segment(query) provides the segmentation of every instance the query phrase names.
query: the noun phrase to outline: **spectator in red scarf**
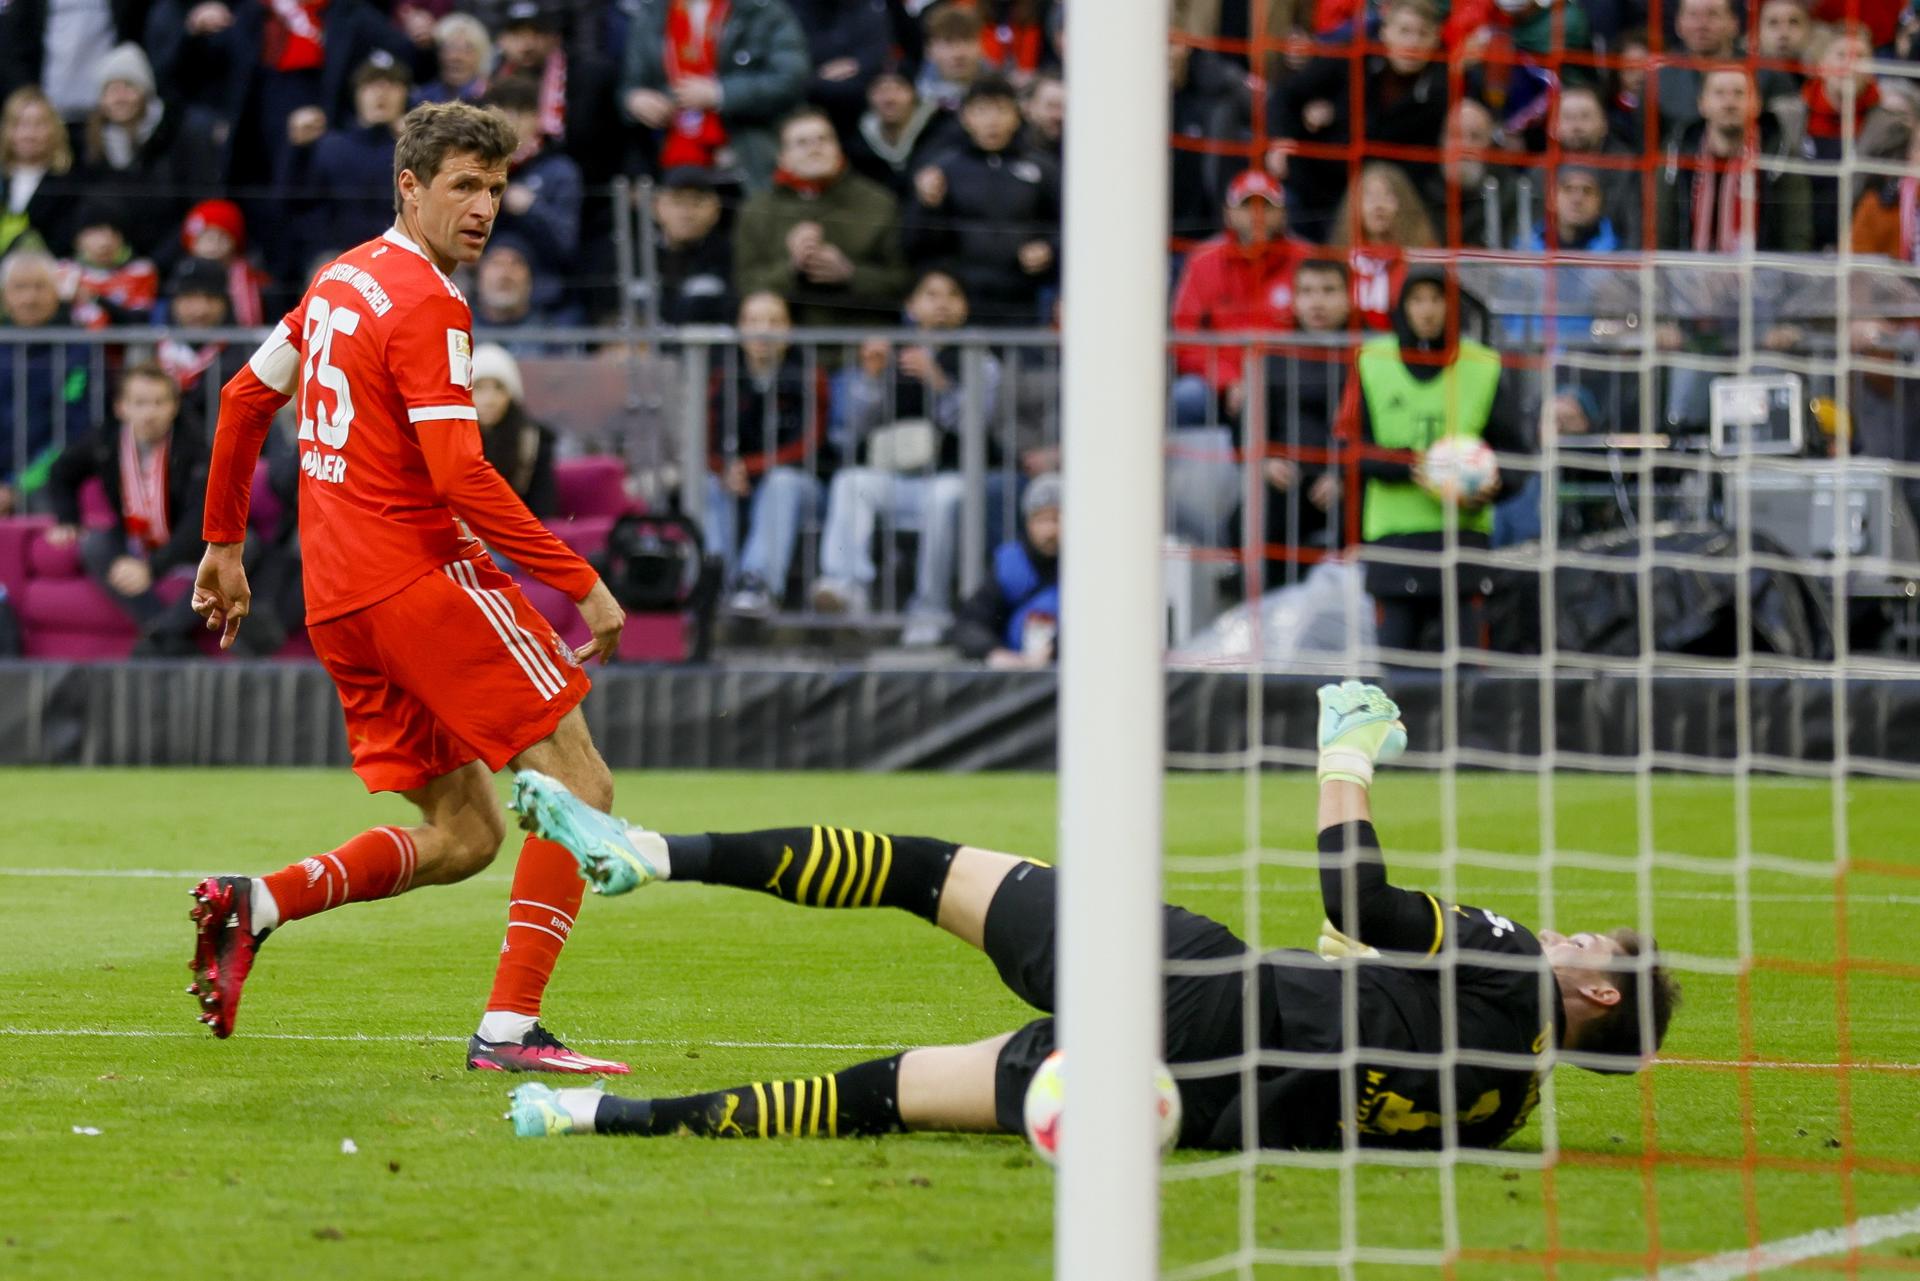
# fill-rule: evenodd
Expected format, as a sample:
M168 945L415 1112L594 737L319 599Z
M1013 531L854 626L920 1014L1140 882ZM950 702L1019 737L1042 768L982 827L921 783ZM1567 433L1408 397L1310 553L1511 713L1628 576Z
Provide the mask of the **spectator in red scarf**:
M1059 65L1060 59L1049 40L1050 17L1055 7L1053 0L977 0L982 19L980 40L987 69L1006 77L1022 90L1038 72Z
M226 273L219 265L206 260L188 257L178 262L168 281L166 292L166 333L156 345L155 358L182 393L181 422L195 427L202 439L211 439L217 419L219 390L244 365L250 352L247 347L220 341L201 342L184 338L174 331L223 328L230 323Z
M54 462L47 485L58 523L48 536L54 542L80 541L81 557L90 574L142 631L137 653L188 653L197 623L185 593L170 607L155 593L154 586L172 570L192 567L201 552L200 510L205 488L205 452L198 438L176 429L179 389L157 364L140 364L125 371L114 404L115 422L70 445ZM87 480L98 477L120 522L114 527L81 533L79 490Z
M507 5L496 40L500 60L491 78L494 83L515 76L529 77L539 85L539 123L549 145L571 156L589 188L602 188L623 172L628 138L619 112L618 75L610 61L595 54L584 36L569 48L563 38L563 0L512 0ZM584 221L583 233L591 238L606 235L611 227L608 201L591 203ZM577 19L594 14L600 6L575 6Z
M1348 195L1336 209L1327 242L1331 247L1346 251L1350 271L1353 311L1362 328L1382 332L1392 327L1393 309L1406 273L1406 250L1432 249L1439 241L1432 220L1402 168L1387 161L1366 164Z
M1747 200L1742 180L1755 155L1764 152L1782 159L1794 159L1777 123L1767 114L1756 117L1754 89L1746 69L1735 64L1708 69L1702 81L1697 106L1701 118L1684 129L1670 148L1658 180L1658 248L1704 253L1737 253L1749 240L1761 252L1805 253L1814 248L1810 186L1805 175L1764 168L1754 175L1757 200Z
M1881 103L1879 88L1865 66L1873 53L1871 33L1865 24L1857 22L1837 28L1825 42L1810 50L1816 73L1808 78L1801 91L1807 144L1814 159L1836 164L1841 158L1849 132L1854 141L1855 154L1878 154L1884 147L1894 117ZM1836 245L1843 202L1837 176L1812 177L1814 248L1828 251ZM1852 121L1846 119L1850 99Z
M188 257L212 262L225 273L232 322L244 326L263 325L265 316L261 290L268 278L246 257L247 238L246 223L240 207L229 200L208 200L195 205L182 224L181 243Z
M1281 330L1291 327L1292 280L1297 265L1310 246L1288 234L1286 198L1278 183L1263 171L1250 169L1237 176L1229 186L1224 210L1225 231L1197 247L1186 259L1174 292L1171 319L1176 338L1182 333ZM1245 401L1244 348L1190 345L1176 347L1173 398L1176 425L1192 426L1219 421L1218 414L1236 422Z
M749 198L741 209L734 238L736 290L743 296L762 291L777 293L788 302L795 323L807 327L869 325L896 314L910 282L900 240L898 203L885 187L849 170L829 118L819 108L805 107L789 116L779 127L780 151L772 187Z
M801 103L812 75L807 38L784 0L639 0L629 30L621 94L628 115L658 138L658 167L733 168L750 192L771 186L779 145L774 124Z
M90 329L147 323L159 296L159 273L150 259L136 256L125 234L129 219L125 207L117 201L94 197L83 204L75 220L74 257L60 264L60 294L70 306L74 323Z
M519 132L520 146L509 162L509 184L503 196L494 232L517 236L527 244L536 276L566 280L574 271L582 234L582 212L585 195L582 174L572 158L558 148L541 128L538 85L523 74L497 80L484 99L485 104L503 112Z

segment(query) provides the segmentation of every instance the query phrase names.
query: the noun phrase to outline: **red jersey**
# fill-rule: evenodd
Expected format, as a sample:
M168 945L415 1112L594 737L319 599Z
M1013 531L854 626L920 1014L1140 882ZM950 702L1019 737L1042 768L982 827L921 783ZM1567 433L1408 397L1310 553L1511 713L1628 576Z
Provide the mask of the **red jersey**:
M299 514L308 623L320 623L392 597L424 574L482 552L461 521L540 580L581 600L598 581L593 569L536 521L483 455L472 397L471 313L461 292L406 235L391 231L338 257L317 274L304 297L223 391L202 533L209 542L238 542L244 535L251 475L270 417L291 396L296 402L301 468Z

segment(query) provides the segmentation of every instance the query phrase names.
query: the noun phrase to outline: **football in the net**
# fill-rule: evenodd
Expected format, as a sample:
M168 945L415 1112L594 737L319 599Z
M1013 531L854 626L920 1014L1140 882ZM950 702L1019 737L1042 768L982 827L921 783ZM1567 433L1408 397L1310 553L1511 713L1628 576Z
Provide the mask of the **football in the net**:
M1434 441L1423 454L1423 465L1429 486L1444 496L1455 501L1479 494L1498 472L1498 465L1493 451L1479 438L1447 436Z
M1056 1050L1045 1059L1029 1084L1024 1101L1024 1124L1026 1132L1035 1149L1050 1164L1057 1163L1062 1132L1061 1123L1065 1093L1062 1051ZM1171 1152L1178 1138L1182 1115L1180 1096L1170 1072L1163 1062L1155 1065L1153 1106L1157 1113L1161 1155Z

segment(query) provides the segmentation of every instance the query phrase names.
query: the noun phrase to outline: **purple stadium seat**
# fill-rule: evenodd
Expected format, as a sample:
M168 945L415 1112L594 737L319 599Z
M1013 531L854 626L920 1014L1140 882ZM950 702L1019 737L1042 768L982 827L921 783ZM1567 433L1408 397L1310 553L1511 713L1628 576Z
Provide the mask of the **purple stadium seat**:
M597 456L559 461L555 466L556 487L561 518L575 518L593 516L616 517L628 510L630 504L626 492L626 467L622 461L613 457Z
M686 658L693 638L685 615L680 613L654 614L629 612L617 656L624 661L680 662ZM529 601L554 626L568 646L577 647L591 638L574 604L561 592L524 575L516 575L516 581Z
M109 500L103 482L97 477L92 477L83 484L78 495L80 504L81 524L89 529L114 527L119 521L119 514L115 512Z
M29 578L29 563L30 549L40 531L51 526L52 520L46 517L17 517L0 519L0 584L10 596L17 598L23 591Z

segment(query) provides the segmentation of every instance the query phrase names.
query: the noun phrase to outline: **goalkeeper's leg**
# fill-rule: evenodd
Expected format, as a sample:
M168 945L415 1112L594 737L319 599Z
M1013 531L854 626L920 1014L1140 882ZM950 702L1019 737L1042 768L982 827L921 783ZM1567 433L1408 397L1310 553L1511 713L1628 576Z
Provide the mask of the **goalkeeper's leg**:
M534 1083L513 1090L509 1118L522 1138L592 1133L649 1137L676 1135L730 1138L798 1138L871 1136L910 1130L995 1132L1002 1128L995 1111L996 1073L1000 1051L1011 1033L968 1045L921 1048L814 1077L761 1081L689 1096L643 1099L604 1094L597 1089L557 1089Z

